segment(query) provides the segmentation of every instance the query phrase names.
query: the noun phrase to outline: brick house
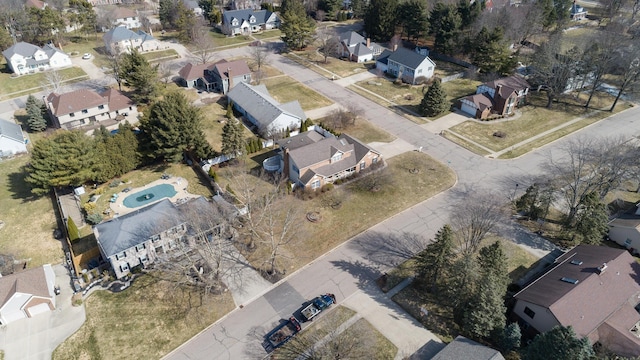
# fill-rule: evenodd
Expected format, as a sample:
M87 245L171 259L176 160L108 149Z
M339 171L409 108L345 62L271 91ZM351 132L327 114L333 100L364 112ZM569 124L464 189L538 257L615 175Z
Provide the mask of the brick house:
M530 86L526 80L519 76L511 76L481 84L477 87L476 94L464 97L458 101L458 107L464 112L478 119L485 119L489 117L493 114L498 115L512 115L517 106L523 105L529 92Z

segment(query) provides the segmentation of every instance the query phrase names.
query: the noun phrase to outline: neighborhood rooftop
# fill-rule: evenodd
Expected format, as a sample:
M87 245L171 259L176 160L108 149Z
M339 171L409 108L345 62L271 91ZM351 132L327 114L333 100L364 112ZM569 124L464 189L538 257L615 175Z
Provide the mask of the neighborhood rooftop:
M279 104L276 100L272 98L264 84L253 86L240 82L231 89L228 94L229 99L243 108L255 118L261 125L265 127L272 123L281 114L285 112L304 120L305 118L304 112L300 106L299 102L296 100L286 104Z
M442 350L435 355L431 360L504 360L504 358L499 351L498 351L462 336L458 336Z
M43 266L7 275L0 277L0 307L2 307L13 295L17 293L32 294L41 297L48 297L51 295L50 290L52 290L47 283L47 280L53 282L55 279L47 279L45 270L46 266L50 267L50 265Z
M104 38L105 42L112 43L116 43L125 40L131 40L140 39L143 41L155 40L152 36L141 30L133 31L128 29L124 26L117 26L106 33L103 38Z
M1 119L0 117L0 138L5 137L18 141L22 142L24 140L21 127L19 125L7 120Z

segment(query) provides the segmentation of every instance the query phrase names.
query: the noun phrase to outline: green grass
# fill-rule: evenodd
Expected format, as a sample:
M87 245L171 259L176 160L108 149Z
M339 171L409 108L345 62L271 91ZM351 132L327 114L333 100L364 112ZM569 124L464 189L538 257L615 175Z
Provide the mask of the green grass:
M441 78L462 72L466 71L465 67L452 63L444 61L438 60L433 60L436 64L434 75Z
M13 255L16 260L28 260L28 267L35 267L48 263L58 263L64 259L61 243L53 238L53 232L57 227L52 198L48 196L37 198L32 198L29 185L24 181L26 174L23 169L30 159L29 155L23 155L13 159L0 161L0 220L6 224L0 230L0 251L4 254Z
M52 358L58 360L79 359L158 359L189 339L233 309L234 304L229 292L218 295L204 295L186 287L177 287L172 283L156 279L151 275L145 275L136 279L131 288L116 294L104 291L97 291L86 300L87 318L85 324L54 351Z
M273 30L267 30L259 33L255 33L251 36L259 40L275 38L279 38L282 36L282 32L278 29L271 29Z
M8 70L5 66L5 71L0 72L0 99L25 95L28 93L34 93L42 90L42 85L46 83L46 72L37 72L33 74L19 76L14 78L8 72ZM88 76L80 67L70 67L68 68L58 70L58 72L64 80L74 79L80 77L77 81L82 80Z
M266 86L273 98L283 104L294 100L298 100L303 110L306 111L331 105L331 101L308 87L287 76L280 76L278 77L265 79L263 82Z
M370 67L374 66L374 62L364 63L360 63L337 59L338 58L329 56L326 63L323 55L317 51L316 47L312 47L303 51L297 51L285 54L286 57L324 76L330 76L331 73L336 74L341 77L347 77L366 70Z
M241 35L235 36L227 36L217 31L211 31L207 33L211 36L215 45L219 47L228 47L239 46L237 47L243 46L253 41L250 37Z
M206 139L215 151L221 151L222 133L222 128L227 120L226 116L226 102L222 97L216 102L212 102L207 104L201 108L204 115L204 120L202 124ZM253 139L255 136L250 130L243 126L244 130L245 139Z
M156 61L169 59L180 58L179 54L173 49L165 49L167 50L156 51L143 53L142 55L146 60L151 62Z

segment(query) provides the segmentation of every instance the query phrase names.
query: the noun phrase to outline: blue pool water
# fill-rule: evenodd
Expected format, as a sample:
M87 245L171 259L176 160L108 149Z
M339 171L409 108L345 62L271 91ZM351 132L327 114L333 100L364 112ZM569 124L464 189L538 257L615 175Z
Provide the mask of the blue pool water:
M160 184L144 190L137 192L126 197L123 202L124 206L130 208L137 208L162 199L165 198L169 198L175 196L177 193L173 185L169 184Z

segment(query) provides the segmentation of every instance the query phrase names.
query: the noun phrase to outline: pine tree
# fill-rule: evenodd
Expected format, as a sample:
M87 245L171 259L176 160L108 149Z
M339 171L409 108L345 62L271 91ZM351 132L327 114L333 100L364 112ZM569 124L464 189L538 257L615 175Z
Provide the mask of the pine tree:
M90 137L79 131L60 131L49 137L38 140L34 145L29 166L27 168L28 175L24 180L32 186L32 194L37 195L43 195L49 192L52 186L76 186L90 180L94 180L95 176L98 158L93 141Z
M462 325L464 322L464 316L469 303L475 294L479 276L479 268L477 259L471 254L464 254L453 263L447 277L447 281L442 286L453 310L454 320L456 323Z
M520 347L521 341L521 330L519 325L515 322L508 325L503 329L497 333L495 342L500 348L504 352L508 352L516 349Z
M567 360L574 360L591 359L595 354L588 338L578 338L572 327L557 326L550 330L542 334L538 334L528 346L524 348L521 355L523 360L546 360L550 359Z
M370 0L369 4L366 8L364 16L364 30L369 38L370 37L372 41L387 41L395 35L395 29L397 21L397 16L398 0Z
M482 276L475 294L467 305L464 317L463 330L468 334L477 339L489 336L494 329L500 329L504 327L506 319L506 308L504 302L504 298L506 290L494 276Z
M431 117L436 116L447 110L448 106L446 96L446 94L442 88L439 80L435 80L433 84L429 88L425 94L421 102L420 106L420 110L423 115Z
M125 174L140 165L140 157L138 153L138 140L132 129L131 125L127 123L125 124L120 124L117 133L113 135L109 134L106 136L95 137L96 145L101 159L98 163L96 178L97 181L105 182L111 179Z
M186 97L181 92L171 92L162 99L152 105L141 121L140 127L145 137L144 142L149 145L149 156L172 162L180 162L185 152L192 151L200 158L205 158L212 152L202 129L202 115L199 109L189 103Z
M582 202L577 218L575 228L576 235L578 235L580 243L591 244L599 244L608 230L609 215L605 204L601 202L597 194L595 193L589 193Z
M34 132L40 132L46 130L47 126L47 122L44 116L42 109L42 105L33 95L29 95L26 102L26 108L28 117L27 122L30 130Z
M300 133L308 131L308 130L307 126L306 121L301 121L300 132Z
M243 125L237 120L233 119L226 122L222 130L222 153L231 156L236 157L240 156L245 145L243 134L244 130Z
M307 15L303 4L301 0L289 0L283 3L282 12L282 25L279 27L283 34L282 38L287 47L294 50L300 50L306 47L312 40L315 33L315 21Z
M133 101L148 103L157 96L158 88L158 65L153 66L135 49L129 53L125 53L120 64L120 78L129 86L134 88L135 92L132 96Z
M226 113L225 115L227 119L234 119L233 106L231 99L230 101L229 99L227 105Z
M430 33L434 34L434 48L438 51L445 54L449 54L454 50L455 42L458 36L462 24L462 20L455 5L453 4L446 5L440 2L438 2L431 11L429 19L430 29Z
M450 226L446 224L439 230L435 236L434 242L428 245L426 249L419 254L418 261L419 272L431 286L431 292L436 293L438 284L443 274L447 272L450 268L452 263L454 246L453 241L453 232Z

